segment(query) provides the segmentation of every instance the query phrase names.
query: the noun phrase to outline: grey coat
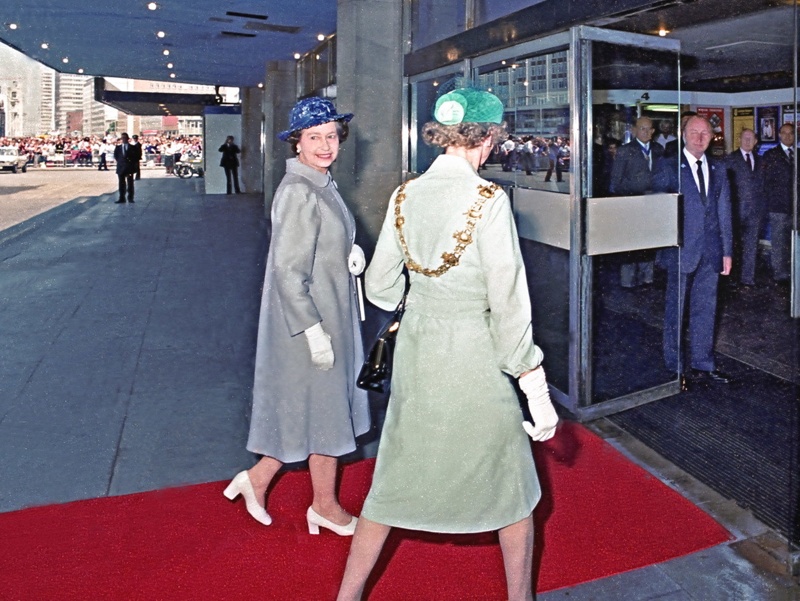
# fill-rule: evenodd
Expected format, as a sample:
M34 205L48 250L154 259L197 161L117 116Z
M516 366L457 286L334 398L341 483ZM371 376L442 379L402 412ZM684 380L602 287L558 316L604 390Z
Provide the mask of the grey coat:
M364 361L354 279L348 271L347 259L355 238L355 223L340 196L330 175L321 173L291 158L287 163L287 171L274 197L272 212L272 235L266 269L258 331L252 415L247 450L288 463L304 460L311 454L341 456L356 449L355 437L366 432L370 426L367 394L355 386L356 373ZM304 330L320 321L332 340L335 360L333 370L323 371L313 367Z

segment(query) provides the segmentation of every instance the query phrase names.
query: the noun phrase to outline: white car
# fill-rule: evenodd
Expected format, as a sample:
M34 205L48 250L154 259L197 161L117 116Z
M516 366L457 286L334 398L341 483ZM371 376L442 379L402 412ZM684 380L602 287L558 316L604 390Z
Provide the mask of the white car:
M2 147L0 150L0 169L5 170L9 170L16 174L18 170L26 173L28 159L27 155L20 155L16 147Z

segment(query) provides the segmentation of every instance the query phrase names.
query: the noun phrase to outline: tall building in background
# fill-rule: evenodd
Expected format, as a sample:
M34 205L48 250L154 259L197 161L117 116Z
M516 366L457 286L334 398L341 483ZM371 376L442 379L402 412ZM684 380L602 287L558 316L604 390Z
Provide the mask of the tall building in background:
M55 71L43 67L41 71L40 104L39 121L38 134L49 134L55 131L56 127L56 88Z
M39 101L42 67L39 63L4 45L0 44L0 113L4 114L0 120L4 122L4 134L9 137L19 137L37 135L39 127Z
M83 109L83 135L88 136L94 135L99 137L103 137L107 129L107 112L113 110L101 103L94 100L94 78L90 77L85 81L83 98L84 102Z
M56 73L56 129L59 133L70 135L75 133L82 134L83 125L82 120L84 105L84 96L87 80L91 80L89 76L61 73ZM76 114L80 110L81 117L79 122Z

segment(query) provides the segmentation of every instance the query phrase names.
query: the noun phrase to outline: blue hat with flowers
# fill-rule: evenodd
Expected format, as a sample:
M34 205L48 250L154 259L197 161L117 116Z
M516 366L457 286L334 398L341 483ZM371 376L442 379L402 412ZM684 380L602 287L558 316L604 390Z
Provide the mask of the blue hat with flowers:
M285 131L279 132L278 137L281 141L286 141L292 132L305 129L333 121L341 121L348 122L353 118L353 114L338 114L335 107L329 100L318 97L310 97L299 100L290 111L289 118L289 128Z
M434 107L433 116L436 121L444 125L454 125L462 123L489 123L502 124L504 108L502 101L496 96L488 92L471 88L461 88L442 95L437 101Z

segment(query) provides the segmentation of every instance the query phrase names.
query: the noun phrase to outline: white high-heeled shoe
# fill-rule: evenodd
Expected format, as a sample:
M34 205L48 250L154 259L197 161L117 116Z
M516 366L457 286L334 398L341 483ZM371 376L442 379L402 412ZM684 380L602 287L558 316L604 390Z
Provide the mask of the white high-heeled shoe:
M319 535L319 527L324 527L341 536L352 536L355 530L358 520L353 516L350 522L343 526L338 525L323 517L314 511L310 506L307 511L307 520L309 533L313 535Z
M256 499L255 492L249 477L248 472L245 470L236 475L229 485L226 488L223 493L225 497L232 501L241 494L245 501L248 513L257 521L265 526L269 526L272 522L271 518L264 508L260 506Z

